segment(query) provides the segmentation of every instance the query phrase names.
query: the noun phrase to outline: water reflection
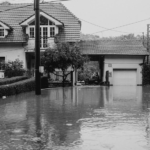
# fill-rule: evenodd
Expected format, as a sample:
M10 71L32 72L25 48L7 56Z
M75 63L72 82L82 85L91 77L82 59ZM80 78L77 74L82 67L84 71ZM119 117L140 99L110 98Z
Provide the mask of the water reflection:
M124 150L129 150L133 149L140 150L146 150L150 148L150 99L149 101L150 93L150 87L123 87L119 86L109 87L97 87L92 87L59 88L42 91L42 96L35 96L33 92L10 97L4 100L0 100L0 149L25 149L48 150L52 149L65 150L97 150L101 149Z

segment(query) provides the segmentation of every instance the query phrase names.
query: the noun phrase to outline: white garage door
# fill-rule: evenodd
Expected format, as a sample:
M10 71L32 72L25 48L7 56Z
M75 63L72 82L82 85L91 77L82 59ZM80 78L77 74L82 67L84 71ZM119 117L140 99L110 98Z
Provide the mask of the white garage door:
M137 70L122 70L118 69L120 70L113 70L113 85L137 85L136 74L137 74Z

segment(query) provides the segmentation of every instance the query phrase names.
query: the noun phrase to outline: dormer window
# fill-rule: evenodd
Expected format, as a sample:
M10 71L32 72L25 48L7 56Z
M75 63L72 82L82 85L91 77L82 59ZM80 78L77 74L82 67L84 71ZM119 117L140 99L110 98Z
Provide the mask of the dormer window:
M64 25L62 24L64 23L62 23L56 19L49 15L43 12L40 12L40 40L41 38L40 42L41 48L45 48L47 47L49 42L54 40L55 35L59 33L59 27ZM22 25L20 26L26 27L26 34L28 34L30 39L34 39L35 37L35 15L32 16L26 20L19 24Z
M56 34L55 23L54 23L51 21L50 21L46 18L42 16L40 16L40 33L43 38L43 36L46 37L53 38ZM29 37L31 38L35 38L35 21L31 21L33 22L29 23Z
M47 47L48 39L53 38L54 38L54 37L56 34L56 28L55 23L49 20L43 16L41 14L40 19L40 42L41 48L45 48ZM29 24L29 37L31 38L35 38L35 21L31 21Z
M9 27L0 21L0 38L4 38L8 33L8 30L11 28Z

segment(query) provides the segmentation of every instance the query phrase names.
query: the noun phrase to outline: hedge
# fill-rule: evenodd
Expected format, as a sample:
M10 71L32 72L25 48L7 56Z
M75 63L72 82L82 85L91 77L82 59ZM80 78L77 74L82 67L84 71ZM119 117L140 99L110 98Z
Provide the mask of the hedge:
M32 78L28 79L14 83L8 85L4 85L0 86L0 97L4 96L8 96L17 94L25 92L27 92L35 90L35 78ZM45 79L48 77L41 77L41 88L47 88L48 86L48 81L47 83L45 82L49 80Z
M0 85L4 85L13 83L27 79L29 78L25 76L16 76L18 77L6 78L0 80Z

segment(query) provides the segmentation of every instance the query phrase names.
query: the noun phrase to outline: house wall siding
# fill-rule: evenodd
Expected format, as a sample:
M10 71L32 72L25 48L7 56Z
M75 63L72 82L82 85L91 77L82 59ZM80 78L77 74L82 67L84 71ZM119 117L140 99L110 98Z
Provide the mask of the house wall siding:
M1 45L0 48L0 57L5 57L5 60L6 62L11 61L15 61L13 60L18 59L22 61L23 61L23 68L27 69L26 68L26 64L25 53L24 49L21 44L13 44L13 45L8 43L7 45Z
M111 85L113 85L113 70L116 69L136 69L137 71L136 75L137 81L137 85L142 85L142 66L141 68L140 64L143 63L143 56L105 56L104 65L104 72L103 81L106 81L106 71L108 70L110 73L109 80Z

